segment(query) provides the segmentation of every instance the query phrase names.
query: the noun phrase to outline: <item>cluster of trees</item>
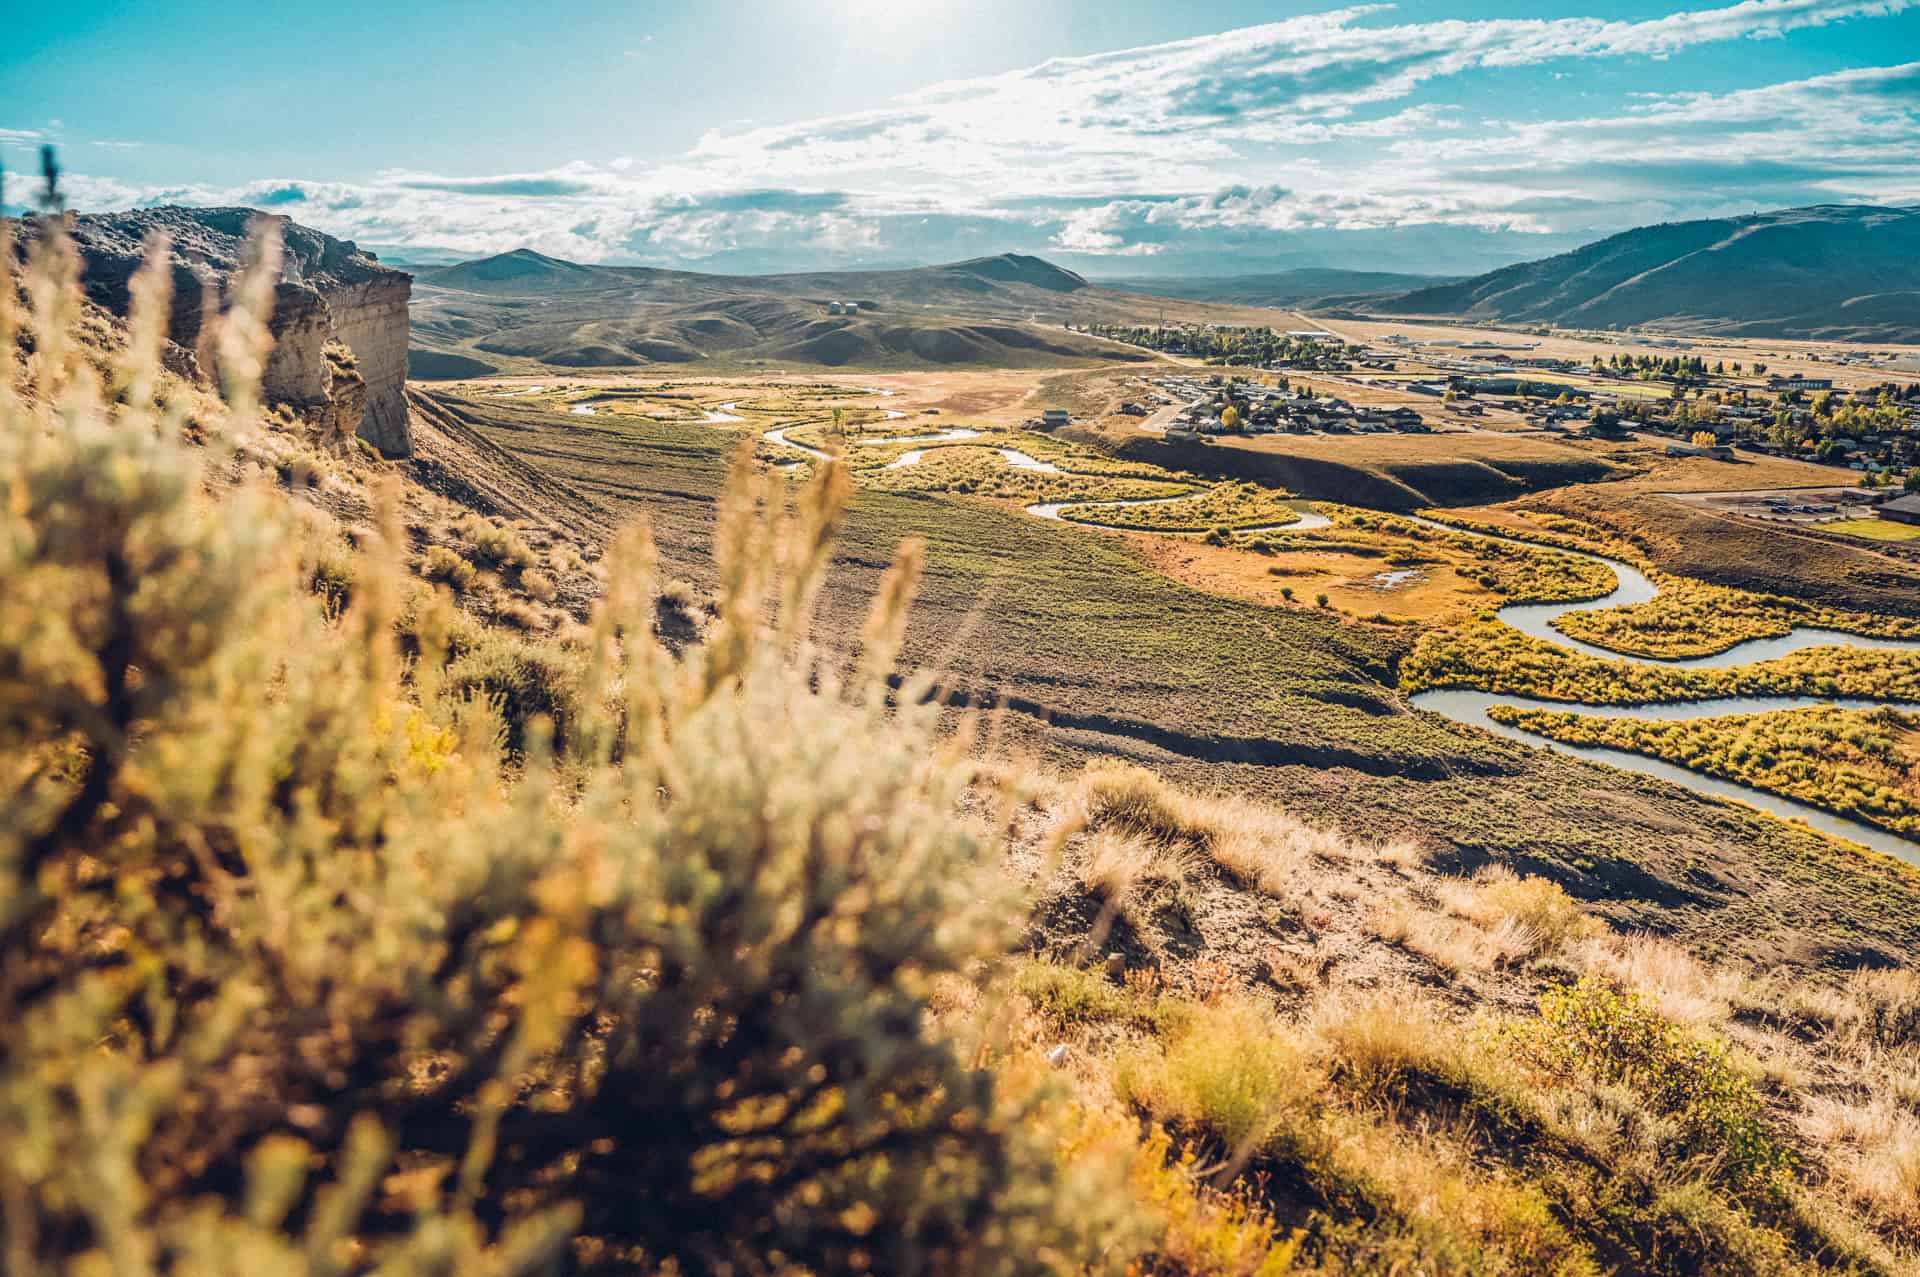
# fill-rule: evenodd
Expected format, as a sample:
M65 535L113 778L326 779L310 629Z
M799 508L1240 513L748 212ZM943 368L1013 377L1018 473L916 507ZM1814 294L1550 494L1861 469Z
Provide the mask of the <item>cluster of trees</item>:
M1888 384L1876 388L1867 398L1830 391L1807 393L1787 390L1774 397L1770 417L1741 416L1732 435L1764 442L1786 451L1799 451L1809 440L1815 443L1814 455L1822 463L1844 459L1849 450L1842 443L1878 436L1884 440L1876 459L1891 469L1910 469L1920 464L1920 438L1906 427L1913 403L1920 399L1920 387ZM1746 407L1754 401L1745 389L1717 390L1693 389L1676 382L1669 400L1629 399L1595 414L1595 426L1658 427L1704 442L1703 435L1724 436L1726 409Z
M1825 462L1841 454L1841 440L1858 440L1872 435L1903 434L1908 410L1899 395L1905 388L1882 387L1871 403L1830 392L1819 392L1804 401L1792 391L1782 395L1776 402L1774 414L1763 429L1765 438L1781 448L1794 448L1809 440L1817 441L1816 456ZM1894 465L1910 467L1920 458L1920 446L1912 437L1896 437L1889 443L1885 460Z
M1178 326L1102 324L1094 323L1078 329L1091 335L1164 352L1191 355L1232 366L1289 367L1320 371L1335 371L1351 369L1351 353L1343 341L1291 336L1268 327L1232 327L1209 325Z
M1710 377L1742 376L1746 374L1743 364L1737 361L1730 365L1724 361L1717 361L1710 369L1704 360L1697 356L1671 356L1661 357L1645 354L1630 354L1616 352L1610 358L1592 357L1591 366L1596 372L1609 372L1626 376L1636 376L1642 380L1670 379L1683 382L1706 380ZM1756 376L1767 372L1767 364L1755 363L1751 369Z

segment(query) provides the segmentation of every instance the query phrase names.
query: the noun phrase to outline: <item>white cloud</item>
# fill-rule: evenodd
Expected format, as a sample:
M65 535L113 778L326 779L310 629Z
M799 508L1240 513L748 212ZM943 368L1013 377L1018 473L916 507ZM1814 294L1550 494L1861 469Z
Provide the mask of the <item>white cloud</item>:
M1635 22L1587 18L1463 21L1370 25L1388 6L1360 6L1202 37L1094 56L1056 59L1018 72L935 85L884 108L820 120L709 133L695 156L718 170L753 168L764 180L824 171L885 172L909 179L1001 185L1011 176L1060 194L1091 190L1118 164L1142 190L1191 190L1193 166L1227 159L1243 144L1363 136L1380 121L1353 120L1356 111L1404 98L1428 81L1479 69L1523 66L1576 58L1665 57L1697 44L1767 36L1854 18L1889 15L1912 7L1920 0L1745 0L1733 5Z
M259 204L361 242L489 252L525 245L572 259L674 261L916 259L1017 247L1112 257L1254 252L1290 236L1427 226L1533 235L1608 230L1647 220L1817 199L1920 197L1920 65L1855 69L1779 85L1638 97L1570 119L1480 119L1460 108L1410 99L1432 81L1490 71L1583 59L1664 58L1705 43L1781 37L1801 28L1904 12L1920 0L1748 0L1641 21L1582 19L1391 22L1389 6L1365 5L1161 45L1052 61L1006 74L938 84L870 111L784 124L737 123L708 133L689 154L663 165L570 163L538 172L454 175L394 169L362 182L262 181L228 189L133 190L108 179L74 178L75 199L94 207L137 200ZM0 143L40 134L0 129Z

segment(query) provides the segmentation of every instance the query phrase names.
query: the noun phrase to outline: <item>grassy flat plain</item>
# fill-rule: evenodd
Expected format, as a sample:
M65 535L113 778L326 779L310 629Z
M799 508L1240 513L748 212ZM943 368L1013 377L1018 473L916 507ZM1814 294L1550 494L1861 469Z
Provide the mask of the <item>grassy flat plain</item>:
M1900 542L1920 540L1920 526L1876 519L1841 520L1818 525L1820 531L1830 534L1860 538L1871 541Z
M1395 332L1415 341L1490 342L1505 346L1533 346L1528 350L1514 350L1512 354L1571 359L1586 364L1596 355L1605 360L1615 353L1664 357L1678 353L1674 347L1659 343L1650 335L1581 333L1556 331L1540 334L1418 320L1301 316L1302 321L1353 340L1378 341ZM1869 351L1911 357L1920 352L1914 347L1851 344L1779 338L1728 338L1684 336L1672 339L1708 362L1766 363L1769 372L1830 377L1841 387L1867 386L1886 380L1888 373L1870 368L1845 366L1832 362L1842 355ZM1455 358L1493 352L1441 347L1431 353Z
M1322 533L1323 549L1280 532L1264 554L1181 538L1078 528L1021 515L1015 501L948 493L882 491L861 479L822 607L821 635L857 633L865 603L902 538L924 539L928 566L906 642L909 659L946 671L952 696L1010 708L1003 733L1055 763L1113 754L1145 761L1181 782L1285 801L1314 817L1426 841L1445 861L1468 869L1493 859L1550 875L1615 920L1757 955L1791 931L1848 961L1920 941L1920 875L1733 805L1706 802L1662 784L1489 737L1407 709L1397 686L1431 619L1461 617L1510 597L1462 570L1479 566L1447 543L1375 540L1379 558L1324 548L1386 532L1337 526ZM576 414L529 397L497 398L479 385L434 395L464 413L481 435L589 495L611 519L648 518L668 572L705 586L715 504L731 448L782 421L777 378L702 384L701 404L736 403L747 424ZM829 378L849 408L942 409L929 423L976 426L1018 421L1062 388L1029 375L962 373L919 387L912 376ZM1568 444L1462 435L1481 457L1605 478L1627 468ZM1301 587L1292 601L1275 597L1284 577L1321 553L1353 565L1324 609ZM1395 552L1426 564L1405 587L1440 597L1399 613L1423 625L1359 619L1395 615L1394 590L1365 588L1357 578L1391 570ZM1126 374L1072 373L1073 387L1092 401L1126 392ZM1443 464L1442 439L1416 438L1423 464ZM886 398L854 394L865 387L896 390ZM1381 450L1391 441L1351 440Z

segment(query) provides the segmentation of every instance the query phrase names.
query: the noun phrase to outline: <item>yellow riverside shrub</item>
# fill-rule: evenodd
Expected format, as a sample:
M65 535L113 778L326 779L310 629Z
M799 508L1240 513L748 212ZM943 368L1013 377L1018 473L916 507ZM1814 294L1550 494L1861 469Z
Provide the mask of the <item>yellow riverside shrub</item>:
M804 638L847 484L828 466L788 515L784 482L739 459L716 537L721 593L708 641L672 659L653 637L655 577L644 532L627 533L609 557L608 587L563 693L568 713L529 712L521 754L503 771L501 715L489 675L448 667L452 603L409 598L403 531L388 498L338 613L310 592L292 499L244 471L273 254L270 242L218 327L231 414L215 447L194 447L152 402L168 276L159 256L139 282L118 407L65 334L79 306L72 259L52 225L35 247L31 358L16 362L13 280L0 287L0 807L0 1268L9 1273L516 1273L558 1271L1039 1273L1123 1265L1126 1166L1058 1160L1031 1115L1045 1091L1010 1085L929 1027L928 986L1003 952L1014 917L982 844L949 814L971 772L965 739L936 739L932 707L892 709L887 688L919 559L909 546L882 587L851 682L812 660ZM395 635L404 611L419 651L403 661Z
M1667 667L1598 659L1534 639L1490 617L1422 634L1400 668L1402 690L1411 692L1434 687L1464 687L1514 695L1591 704L1637 704L1751 695L1795 695L1878 698L1920 703L1920 653L1899 650L1832 647L1802 649L1773 660L1727 668Z
M1682 577L1657 574L1659 594L1648 603L1562 615L1554 625L1570 637L1617 652L1668 659L1718 653L1745 641L1782 635L1802 626L1891 639L1920 639L1920 621L1831 608L1775 596L1752 593Z
M1610 747L1669 761L1705 774L1722 777L1907 834L1920 833L1920 734L1912 718L1892 710L1844 710L1832 707L1810 707L1773 713L1678 721L1616 718L1495 706L1488 713L1496 721L1567 743Z

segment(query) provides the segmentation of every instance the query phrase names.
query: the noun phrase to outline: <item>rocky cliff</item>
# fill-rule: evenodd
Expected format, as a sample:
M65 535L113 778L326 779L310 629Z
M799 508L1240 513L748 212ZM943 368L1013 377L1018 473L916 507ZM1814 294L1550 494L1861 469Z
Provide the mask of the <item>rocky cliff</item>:
M284 253L271 322L275 345L262 379L269 399L323 412L337 421L346 407L333 405L337 361L326 356L327 343L335 340L349 349L363 387L341 385L341 394L364 401L357 434L391 457L412 454L405 393L411 275L384 266L355 246L279 217ZM259 213L245 208L195 208L171 206L73 218L73 234L85 257L84 285L91 299L118 314L127 311L127 283L143 258L145 241L157 231L171 239L174 270L174 298L169 337L188 350L198 345L203 314L203 291L210 286L223 296L230 278L243 267L248 229Z

